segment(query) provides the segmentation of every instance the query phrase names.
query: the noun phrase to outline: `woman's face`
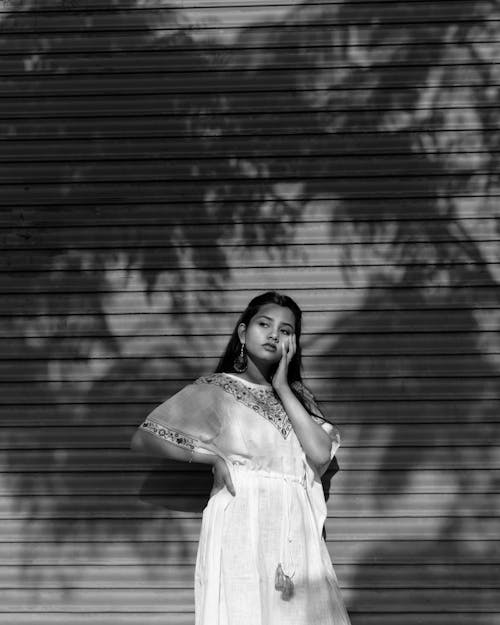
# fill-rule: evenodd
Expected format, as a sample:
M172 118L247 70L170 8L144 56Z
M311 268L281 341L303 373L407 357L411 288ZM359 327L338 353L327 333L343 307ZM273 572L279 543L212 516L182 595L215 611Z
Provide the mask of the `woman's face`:
M282 354L282 346L295 332L295 316L289 308L270 303L262 306L246 327L242 323L237 330L240 340L244 342L248 353L252 359L273 364L279 362Z

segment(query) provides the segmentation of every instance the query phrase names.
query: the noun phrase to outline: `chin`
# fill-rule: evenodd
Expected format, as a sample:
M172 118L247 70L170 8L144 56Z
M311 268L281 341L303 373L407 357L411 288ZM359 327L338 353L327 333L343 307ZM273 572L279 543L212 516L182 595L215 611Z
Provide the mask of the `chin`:
M281 358L274 353L264 351L263 353L255 354L249 354L253 361L258 362L264 363L268 365L273 364L277 364Z
M278 353L278 352L273 353L271 352L264 351L264 355L260 358L266 362L271 363L278 363L281 357Z

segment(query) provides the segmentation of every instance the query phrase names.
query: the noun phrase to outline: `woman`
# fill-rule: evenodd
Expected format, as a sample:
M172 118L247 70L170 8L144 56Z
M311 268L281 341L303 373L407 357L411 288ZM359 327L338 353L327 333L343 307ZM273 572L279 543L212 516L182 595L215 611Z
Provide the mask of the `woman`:
M214 483L209 501L203 512L195 575L195 603L196 625L350 625L322 533L327 510L320 479L337 450L340 440L338 430L323 417L311 393L301 382L301 310L291 298L274 292L267 292L253 299L241 316L215 373L198 379L152 411L134 435L131 448L140 452L178 460L205 463L213 465Z

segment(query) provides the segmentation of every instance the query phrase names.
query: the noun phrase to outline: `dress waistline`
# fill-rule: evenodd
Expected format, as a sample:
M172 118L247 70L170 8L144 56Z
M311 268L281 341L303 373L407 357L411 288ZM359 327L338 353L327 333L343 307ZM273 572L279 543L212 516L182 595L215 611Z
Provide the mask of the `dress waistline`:
M294 482L304 487L306 486L306 477L305 470L301 477L294 474L280 472L278 471L273 471L266 469L261 469L247 466L247 465L238 463L230 462L231 469L235 469L246 472L250 474L255 474L256 476L282 480L286 482Z

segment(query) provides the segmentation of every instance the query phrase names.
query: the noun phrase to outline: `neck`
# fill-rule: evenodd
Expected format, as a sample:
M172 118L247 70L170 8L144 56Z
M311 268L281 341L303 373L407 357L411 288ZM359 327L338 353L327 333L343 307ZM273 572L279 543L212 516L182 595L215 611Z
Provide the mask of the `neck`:
M249 357L248 362L247 370L242 374L240 374L242 378L250 382L258 384L269 384L271 380L272 374L272 366L267 363L258 363L254 361Z

